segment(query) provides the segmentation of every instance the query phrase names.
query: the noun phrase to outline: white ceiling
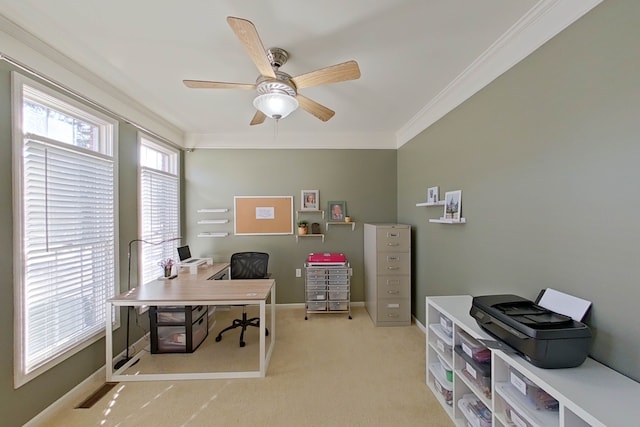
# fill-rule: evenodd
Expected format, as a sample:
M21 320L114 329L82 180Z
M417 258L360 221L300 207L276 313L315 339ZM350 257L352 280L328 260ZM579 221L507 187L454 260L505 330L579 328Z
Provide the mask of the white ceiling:
M184 136L181 145L207 147L272 145L307 147L328 146L389 148L399 146L548 40L601 0L325 0L319 1L291 0L196 0L168 1L146 0L0 0L0 14L59 52L101 78L106 92L118 90L145 106ZM353 59L359 63L361 79L304 89L299 92L337 113L326 123L299 109L276 125L269 118L260 126L248 126L254 114L252 91L188 89L181 82L185 79L256 83L257 69L225 20L230 15L253 21L265 47L284 47L291 57L281 70L293 76Z

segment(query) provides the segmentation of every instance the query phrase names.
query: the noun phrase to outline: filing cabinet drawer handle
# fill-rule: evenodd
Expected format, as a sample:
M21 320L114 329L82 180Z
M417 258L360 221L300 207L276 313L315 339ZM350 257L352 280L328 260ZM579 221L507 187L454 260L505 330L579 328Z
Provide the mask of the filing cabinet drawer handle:
M387 293L390 294L399 294L399 290L388 290Z
M399 237L399 233L389 232L387 233L387 237Z
M390 270L397 270L400 268L398 267L392 266L388 266L387 269Z
M394 261L399 261L400 259L399 257L395 256L388 256L387 259L387 261L393 262Z
M400 306L400 304L394 303L389 303L391 304L387 304L387 308L393 308L398 309Z
M398 280L387 280L387 285L400 285L400 281Z
M400 246L400 244L398 243L393 243L389 242L388 244L387 242L387 246Z
M394 318L399 317L399 314L395 313L390 313L386 315L389 316L387 317Z

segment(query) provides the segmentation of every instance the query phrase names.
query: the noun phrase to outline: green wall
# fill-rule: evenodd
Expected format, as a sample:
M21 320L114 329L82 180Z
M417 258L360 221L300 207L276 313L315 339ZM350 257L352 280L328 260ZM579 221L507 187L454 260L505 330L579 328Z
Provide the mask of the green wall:
M185 208L186 240L195 256L211 256L216 261L228 260L232 252L250 250L266 251L270 254L269 270L277 282L277 303L304 303L304 279L295 277L295 268L302 268L307 255L312 252L344 252L354 269L352 281L352 301L363 301L363 223L368 222L396 221L396 150L304 150L197 150L185 154ZM349 215L355 223L355 231L348 226L332 226L326 231L327 211L324 221L320 215L304 214L307 220L320 223L325 236L324 244L320 238L303 238L296 240L295 235L269 236L234 236L234 196L294 196L294 211L300 209L300 195L302 190L319 190L321 209L327 210L328 200L345 200ZM203 231L228 231L230 236L223 238L203 238L196 235ZM215 225L198 225L198 219L228 218L230 223ZM203 208L228 208L230 212L223 214L204 214L195 212Z
M533 300L541 288L551 287L594 302L589 322L595 334L591 356L636 379L640 379L640 334L638 325L640 238L640 199L637 187L640 180L640 84L640 25L640 1L606 1L403 147L398 152L398 220L415 225L414 312L422 323L425 318L425 295L515 293ZM428 224L428 218L440 217L442 207L415 207L415 203L425 200L426 187L440 185L440 191L462 189L462 215L468 219L465 225Z

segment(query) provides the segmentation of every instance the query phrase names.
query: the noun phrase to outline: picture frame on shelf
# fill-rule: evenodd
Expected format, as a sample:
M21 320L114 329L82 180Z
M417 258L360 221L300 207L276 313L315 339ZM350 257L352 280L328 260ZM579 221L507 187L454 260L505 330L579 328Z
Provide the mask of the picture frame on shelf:
M346 201L328 201L329 220L333 222L344 222L347 215L346 205Z
M440 187L437 186L433 187L429 187L427 191L427 203L431 203L436 204L439 200L439 188Z
M455 221L460 221L461 217L461 206L462 190L457 190L455 191L449 191L445 193L444 204L444 219L447 219Z
M301 190L301 205L300 209L303 211L315 211L319 210L319 190Z

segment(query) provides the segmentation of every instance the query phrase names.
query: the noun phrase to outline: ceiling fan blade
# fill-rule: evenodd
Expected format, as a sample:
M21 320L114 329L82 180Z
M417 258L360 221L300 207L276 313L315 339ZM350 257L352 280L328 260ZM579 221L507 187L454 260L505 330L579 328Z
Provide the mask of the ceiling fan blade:
M182 80L186 87L193 88L216 89L245 89L250 90L256 88L255 84L232 83L222 82L205 81L197 80Z
M250 123L251 126L261 124L265 121L266 117L266 115L260 111L258 109L255 114Z
M276 77L275 73L267 56L266 51L262 43L255 27L253 23L245 19L229 16L226 20L242 44L252 60L257 67L261 75L275 79Z
M324 106L298 93L297 98L299 105L306 111L313 115L324 122L328 121L330 119L334 116L335 112Z
M356 61L351 60L343 63L331 66L297 76L291 79L298 89L316 86L325 84L357 79L361 76L359 67Z

